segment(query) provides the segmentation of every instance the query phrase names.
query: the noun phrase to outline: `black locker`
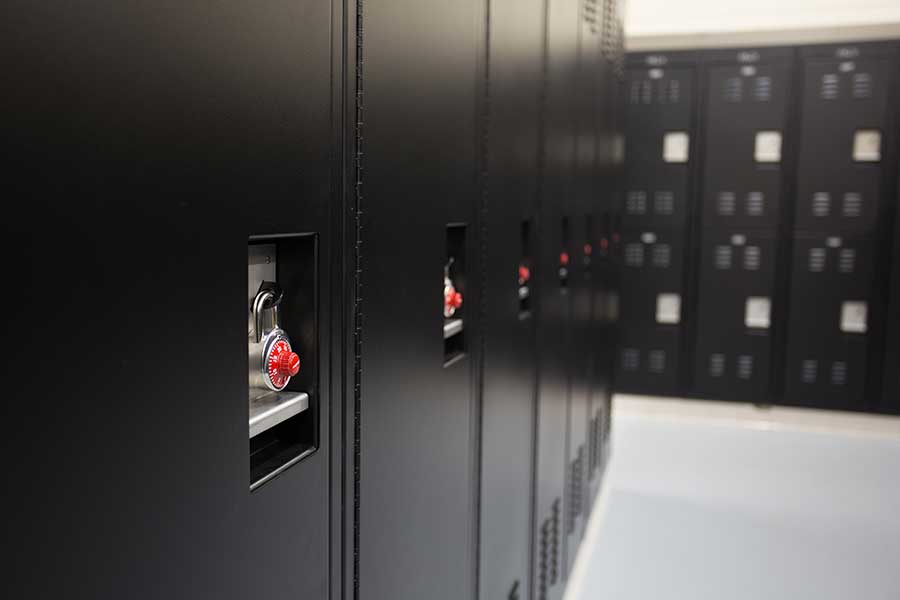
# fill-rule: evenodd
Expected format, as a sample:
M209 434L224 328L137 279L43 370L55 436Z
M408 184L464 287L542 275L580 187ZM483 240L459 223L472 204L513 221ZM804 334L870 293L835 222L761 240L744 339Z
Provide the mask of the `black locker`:
M537 200L539 176L538 168L544 23L544 2L537 0L491 0L489 47L491 96L488 137L486 207L484 217L487 253L484 266L486 274L481 440L481 480L479 550L479 598L530 598L531 523L536 385L536 347L538 243Z
M676 394L680 380L685 309L684 296L684 243L682 230L659 230L655 231L626 231L621 234L621 278L616 313L619 326L619 338L615 380L618 391Z
M785 381L785 403L840 409L863 409L867 383L869 337L880 313L877 296L872 293L877 283L874 262L876 248L871 238L810 234L794 239L792 263L791 301Z
M791 103L791 76L793 51L787 49L765 49L761 50L732 50L711 52L706 58L705 79L704 136L705 140L702 182L702 226L707 227L734 228L776 228L781 222L783 159L788 158L784 148L788 130L788 113Z
M362 3L363 85L361 101L362 176L360 193L363 216L361 253L363 302L360 496L359 597L365 600L459 599L472 597L477 591L476 570L477 376L480 348L481 243L477 211L481 198L478 157L482 136L479 106L482 96L485 4L472 0L447 3L412 1ZM443 313L442 276L447 273L463 299L451 322Z
M687 227L691 203L690 170L697 144L693 117L696 73L693 55L667 54L634 54L629 56L625 79L625 154L624 180L625 192L622 198L621 213L625 226L653 228Z
M777 238L774 232L765 230L742 232L706 228L702 232L701 258L699 273L694 370L694 389L698 394L718 399L766 402L770 389L773 331L775 324Z
M547 4L546 42L545 109L542 158L543 164L539 216L540 255L537 273L539 293L538 347L539 367L533 563L534 597L540 600L562 598L567 576L566 537L566 487L568 483L567 444L569 409L571 310L571 288L573 274L569 271L575 255L575 217L573 213L575 188L576 105L574 92L578 75L577 66L579 4L574 0L550 0Z
M893 187L894 133L894 89L897 70L898 45L894 43L865 43L839 46L816 46L800 49L803 83L794 227L798 231L856 232L874 235L881 211L886 201L885 192Z
M17 541L4 586L9 597L154 598L324 598L331 588L331 551L340 552L341 537L330 538L341 486L332 486L333 450L341 448L329 425L342 417L340 385L332 386L332 356L340 356L340 240L340 88L332 42L343 23L340 3L274 1L264 7L248 4L134 2L119 6L18 4L8 10L18 34L3 38L8 76L17 82L5 93L3 120L16 205L2 227L10 256L20 256L12 271L20 301L7 330L21 345L8 364L4 419L13 426L3 442L15 491L5 495L8 539ZM301 291L310 306L295 342L304 337L300 370L309 385L308 417L316 436L310 454L250 492L246 268L250 235L305 234L306 265L300 271L313 282ZM20 374L34 372L36 355L48 370L39 383Z

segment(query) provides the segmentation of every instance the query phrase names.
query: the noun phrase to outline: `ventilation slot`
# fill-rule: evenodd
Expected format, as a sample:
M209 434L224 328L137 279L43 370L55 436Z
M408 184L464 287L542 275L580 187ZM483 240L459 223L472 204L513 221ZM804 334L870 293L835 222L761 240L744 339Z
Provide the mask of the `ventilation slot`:
M575 530L576 520L580 516L583 504L582 493L583 495L583 464L584 448L582 444L578 449L577 456L570 464L570 471L568 503L569 507L566 526L568 534L573 534Z
M841 361L837 361L832 364L831 375L831 381L832 385L842 386L846 384L847 378L847 366L846 362Z
M723 95L724 99L728 102L741 102L743 94L743 80L739 77L733 77L725 80L724 84Z
M855 99L864 99L872 97L872 79L870 74L866 73L857 73L853 75L852 86L852 97Z
M668 82L668 101L671 103L675 103L679 102L680 98L680 84L679 80L675 79L670 79Z
M845 248L840 251L839 255L838 268L840 273L849 274L855 272L856 253L855 249Z
M812 248L809 250L808 261L808 270L811 272L822 272L825 270L826 258L826 252L824 248Z
M662 350L651 350L648 354L648 369L651 373L658 374L664 373L666 365L666 353Z
M670 191L657 191L654 195L654 212L659 215L672 215L674 211L674 193Z
M719 270L727 270L732 268L732 247L724 245L720 245L715 247L714 262L715 268Z
M754 271L759 270L761 262L761 250L759 246L748 246L744 248L743 257L744 270Z
M735 214L736 206L736 196L734 192L728 192L724 191L718 193L717 200L717 211L719 215L726 216L731 216Z
M754 90L754 100L760 102L766 102L771 99L772 89L772 79L768 76L755 77Z
M862 212L862 199L861 194L853 192L844 194L843 199L842 212L843 216L852 218L859 217Z
M646 214L647 208L647 193L643 191L630 191L627 196L626 205L626 210L628 214L635 215L641 215Z
M832 100L838 98L839 88L839 77L835 74L827 74L822 77L820 92L821 99Z
M553 503L552 508L550 539L550 549L549 582L551 586L556 584L559 580L560 560L560 548L561 502L558 497Z
M639 104L641 96L641 81L632 81L631 83L629 99L631 104Z
M625 248L625 265L632 267L642 267L644 263L644 246L640 243L628 243Z
M633 348L628 348L623 350L622 355L622 368L626 371L638 371L640 367L640 350Z
M549 585L549 575L551 544L551 530L552 526L551 519L547 517L542 524L541 528L539 548L538 587L538 596L540 600L546 600Z
M671 258L671 246L668 244L654 244L652 251L652 263L654 267L661 268L667 268L670 266Z
M764 212L764 197L763 192L751 192L747 195L746 206L746 214L753 217L762 216Z
M641 102L644 104L650 104L652 100L652 84L650 80L643 80L641 83Z
M752 377L753 365L753 357L750 355L740 355L737 359L737 378L744 380L748 380Z
M810 384L815 383L817 379L818 364L816 360L807 359L802 361L801 368L801 380L803 383Z
M711 377L718 378L723 376L725 369L725 355L720 353L710 354L709 361L709 373Z
M817 192L813 194L812 203L812 214L816 217L827 217L830 213L830 206L831 202L830 195L826 192Z

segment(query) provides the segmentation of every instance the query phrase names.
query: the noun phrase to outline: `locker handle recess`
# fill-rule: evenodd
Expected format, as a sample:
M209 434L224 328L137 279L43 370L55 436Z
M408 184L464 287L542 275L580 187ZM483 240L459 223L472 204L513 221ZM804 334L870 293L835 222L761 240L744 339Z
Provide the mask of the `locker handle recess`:
M309 407L309 395L304 392L270 392L252 399L249 403L249 438L252 438L264 432L294 416L306 411Z

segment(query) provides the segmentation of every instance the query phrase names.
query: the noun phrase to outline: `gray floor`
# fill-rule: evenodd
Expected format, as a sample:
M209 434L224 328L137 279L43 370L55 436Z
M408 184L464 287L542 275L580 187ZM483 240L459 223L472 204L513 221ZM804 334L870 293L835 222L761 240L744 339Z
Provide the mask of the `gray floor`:
M570 583L567 600L612 599L759 600L900 599L900 422L895 420L862 422L857 418L798 412L762 413L751 408L735 410L726 407L708 416L693 403L630 405L621 401L614 422L614 454L606 485ZM854 427L843 426L855 418Z

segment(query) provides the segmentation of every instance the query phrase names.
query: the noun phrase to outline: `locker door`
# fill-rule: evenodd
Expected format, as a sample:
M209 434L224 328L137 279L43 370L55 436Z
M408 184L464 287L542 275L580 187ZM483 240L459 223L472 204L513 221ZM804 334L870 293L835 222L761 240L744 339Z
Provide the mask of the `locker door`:
M782 180L782 154L786 133L786 118L790 95L789 62L774 62L767 64L728 65L711 67L707 73L707 97L705 121L706 143L703 182L703 225L707 227L750 228L776 228L780 221Z
M692 113L694 69L686 67L655 68L629 68L626 73L625 143L625 192L621 209L626 226L654 228L686 226L689 200L688 168L696 142L693 138Z
M545 83L544 178L539 210L540 238L538 347L540 371L539 377L534 539L534 595L541 600L561 598L567 578L565 512L567 475L567 441L569 409L569 341L571 317L571 277L569 265L574 255L573 218L576 134L576 106L573 93L577 80L577 34L579 6L575 0L550 0L547 11L547 70Z
M490 14L491 102L487 201L486 316L481 435L481 473L479 598L530 599L531 553L531 523L536 385L536 321L538 240L537 203L544 4L536 0L492 0Z
M877 312L877 302L872 295L874 280L874 247L871 239L815 235L795 239L792 265L791 306L789 322L785 399L787 403L845 409L863 410L866 382L868 337L873 327L872 315Z
M478 200L476 142L481 136L476 108L481 94L479 80L484 4L473 1L446 2L408 0L365 4L363 118L363 213L362 242L364 317L362 346L361 481L360 598L403 600L471 598L476 593L475 454L475 367L479 362L479 324L480 246L476 214ZM446 317L441 277L446 273L463 298L452 316Z
M700 267L694 369L694 388L702 395L724 400L739 400L763 403L768 399L771 366L772 332L776 325L773 307L775 298L776 238L772 232L729 233L704 228Z
M888 58L864 57L852 60L810 59L804 63L801 131L795 218L795 229L799 231L845 231L870 232L876 223L882 201L882 167L889 154L889 143L893 138L888 119L888 99L896 69Z

